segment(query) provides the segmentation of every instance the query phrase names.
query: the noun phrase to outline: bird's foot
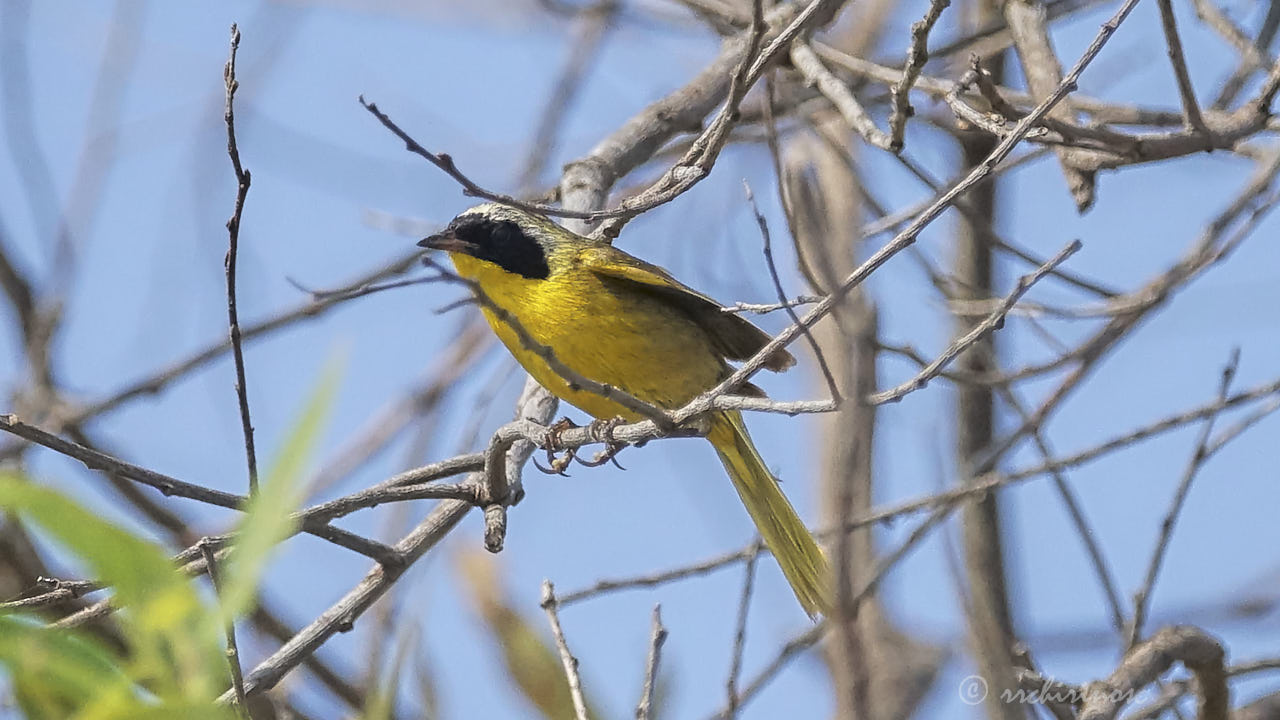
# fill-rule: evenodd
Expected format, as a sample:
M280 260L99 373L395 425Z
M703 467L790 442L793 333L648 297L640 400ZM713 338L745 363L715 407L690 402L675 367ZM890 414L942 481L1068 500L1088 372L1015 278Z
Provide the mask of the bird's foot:
M563 445L561 438L565 431L580 427L566 416L563 416L548 427L544 443L544 448L550 452L553 452L566 449Z
M625 447L627 443L616 441L613 436L613 432L617 427L626 423L624 418L616 416L607 420L599 419L593 421L588 427L589 434L598 441L605 443L605 449L595 454L591 460L576 459L579 463L587 467L597 467L611 461L617 468L625 470L616 459L617 454Z
M549 467L544 467L535 461L535 466L544 473L567 476L566 469L576 458L576 448L564 448L560 436L567 430L578 427L573 421L566 417L562 417L548 428L543 448L546 452ZM563 451L563 455L556 455L559 451Z
M627 423L626 419L620 416L615 416L608 419L595 419L588 425L587 429L590 436L597 441L613 444L617 443L613 434L616 428Z

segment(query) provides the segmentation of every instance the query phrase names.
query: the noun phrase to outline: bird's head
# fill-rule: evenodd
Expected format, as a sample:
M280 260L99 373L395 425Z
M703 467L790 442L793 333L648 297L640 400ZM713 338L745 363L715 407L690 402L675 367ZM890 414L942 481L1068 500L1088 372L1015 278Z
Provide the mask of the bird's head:
M457 216L440 232L418 242L419 247L448 251L456 256L463 255L495 265L507 272L529 279L546 279L550 274L549 258L569 238L574 237L570 232L546 218L517 208L496 203L487 203L469 209Z

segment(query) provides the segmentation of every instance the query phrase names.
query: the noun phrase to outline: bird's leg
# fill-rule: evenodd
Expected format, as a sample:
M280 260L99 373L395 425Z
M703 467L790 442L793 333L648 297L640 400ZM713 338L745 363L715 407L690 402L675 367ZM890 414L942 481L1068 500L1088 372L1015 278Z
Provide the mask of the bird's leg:
M566 469L576 457L576 448L565 448L561 441L561 435L567 430L578 427L573 421L566 417L562 417L546 429L547 431L544 447L550 467L546 468L535 462L535 466L545 473L567 476ZM563 455L557 457L556 452L561 450L565 451Z
M616 441L613 436L613 432L617 427L626 423L625 419L619 416L605 420L599 419L592 421L588 427L588 431L594 439L606 444L605 449L595 454L590 461L577 458L579 463L587 467L597 467L610 461L620 469L626 470L616 459L616 455L625 447L627 443Z

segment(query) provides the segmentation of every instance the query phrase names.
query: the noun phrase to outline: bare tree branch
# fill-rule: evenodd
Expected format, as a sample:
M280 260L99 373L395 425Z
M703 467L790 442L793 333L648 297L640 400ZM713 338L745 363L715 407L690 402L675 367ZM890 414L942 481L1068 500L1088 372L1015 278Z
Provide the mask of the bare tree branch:
M664 627L661 620L660 605L655 605L652 615L650 640L641 695L635 714L636 720L651 720L653 709L653 697L656 683L661 650L667 636L667 631Z
M227 130L227 149L237 181L237 190L233 214L226 224L229 237L229 245L225 260L228 311L230 332L229 336L236 373L236 389L248 468L249 495L256 494L258 487L258 473L253 430L250 415L246 377L236 299L236 279L239 233L242 212L251 181L251 176L248 170L242 167L235 134L234 115L234 97L239 84L235 72L236 53L239 45L240 33L236 24L231 25L230 55L224 68L225 95L226 99L224 118Z
M725 715L730 720L736 718L738 709L738 684L742 666L742 659L745 646L747 623L754 584L758 551L753 551L746 557L742 587L739 598L730 668L726 684L727 701Z
M544 580L542 587L542 599L540 604L546 613L564 668L577 720L589 720L582 690L577 658L572 655L559 620L557 605L552 582Z
M1161 523L1158 538L1151 556L1142 586L1135 595L1135 608L1133 621L1128 630L1126 646L1129 650L1135 647L1141 637L1151 599L1151 594L1171 540L1176 521L1189 493L1191 484L1204 464L1211 457L1208 447L1215 423L1220 413L1213 413L1206 416L1200 428L1192 456L1189 460ZM1230 393L1230 386L1238 369L1240 354L1238 348L1233 351L1222 372L1218 389L1218 402L1224 401Z
M1180 662L1195 674L1200 686L1199 720L1227 720L1229 711L1229 691L1224 670L1224 651L1219 642L1198 629L1190 626L1174 626L1160 631L1128 653L1119 667L1105 680L1090 684L1084 690L1085 702L1079 713L1079 720L1109 720L1116 717L1123 706L1129 702L1137 691L1157 680L1159 676L1176 662Z
M1158 0L1162 27L1165 37L1168 53L1176 78L1188 128L1206 135L1208 130L1205 125L1188 70L1185 56L1176 23L1171 0Z
M911 38L906 61L900 78L890 89L892 112L889 120L890 130L889 150L896 153L900 151L904 144L906 123L915 113L910 103L909 92L923 70L929 57L928 48L928 36L942 13L950 4L950 0L931 0L930 5L924 17L911 25Z
M235 707L243 720L252 720L245 693L243 674L235 632L234 619L228 619L225 627L226 643L226 651L232 678L232 687L235 698ZM215 554L215 549L212 544L202 543L200 547L204 555L208 577L216 595L221 595L221 585L218 564Z

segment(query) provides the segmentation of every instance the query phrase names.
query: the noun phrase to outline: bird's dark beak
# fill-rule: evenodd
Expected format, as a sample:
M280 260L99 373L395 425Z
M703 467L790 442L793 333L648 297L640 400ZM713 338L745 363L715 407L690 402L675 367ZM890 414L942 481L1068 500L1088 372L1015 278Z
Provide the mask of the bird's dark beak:
M423 239L417 243L418 247L467 254L472 254L477 247L473 244L460 239L449 232L442 232Z

